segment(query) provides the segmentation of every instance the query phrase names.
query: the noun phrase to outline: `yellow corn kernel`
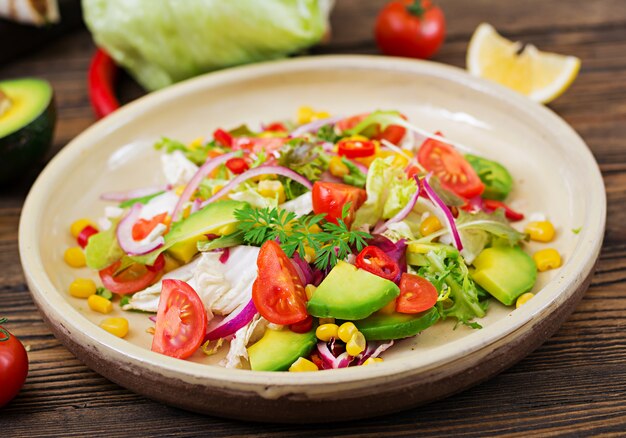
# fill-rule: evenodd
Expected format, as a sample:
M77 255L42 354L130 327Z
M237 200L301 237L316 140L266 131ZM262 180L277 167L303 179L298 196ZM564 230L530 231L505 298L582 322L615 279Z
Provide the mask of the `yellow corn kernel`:
M91 309L97 312L106 314L110 313L113 309L112 302L101 296L97 295L92 295L88 297L88 304Z
M212 188L211 191L211 196L215 195L218 192L224 188L224 186L218 184Z
M202 145L204 140L203 137L197 137L197 138L191 141L188 145L188 149L193 150L200 148Z
M187 205L183 210L182 215L183 218L188 218L191 213L191 205Z
M285 202L286 197L283 185L280 181L274 180L263 180L258 182L258 191L260 195L264 197L275 198L277 197L279 204Z
M306 358L300 357L289 367L289 372L305 372L318 371L319 369L316 364Z
M366 341L364 336L361 332L357 331L346 344L346 350L350 356L356 356L365 350L366 345Z
M338 330L338 337L344 342L349 342L353 335L357 333L358 331L357 327L351 322L346 322L341 325Z
M70 247L65 251L64 255L64 259L67 264L72 267L76 268L80 268L86 266L86 260L83 251L80 247Z
M395 154L394 159L392 163L393 166L397 167L404 168L408 165L409 161L409 159L405 156L402 154L397 154L399 153Z
M112 317L104 320L100 325L101 328L114 335L118 337L123 338L128 334L129 329L129 325L128 320L122 317Z
M336 338L338 334L338 326L333 323L325 323L318 326L316 330L316 337L322 341L326 342L331 340L331 338Z
M178 261L166 253L164 255L165 264L164 267L164 273L167 273L176 269L180 267L182 265Z
M561 259L560 255L557 250L551 248L547 248L536 252L533 256L533 258L537 266L537 269L541 272L552 269L555 269L561 266Z
M328 118L331 116L329 112L325 111L318 111L320 112L316 112L311 119L312 121L315 120L320 120Z
M305 259L307 263L311 263L315 260L316 256L316 254L315 250L307 245L305 245Z
M387 315L391 315L391 314L395 313L396 305L396 299L392 300L386 305L377 311L379 312L379 313Z
M305 287L305 293L307 297L307 301L311 299L312 296L317 288L317 287L312 284L307 284Z
M518 297L516 301L516 308L518 308L523 305L527 302L532 298L534 297L534 294L529 292L530 293L525 293Z
M93 222L88 219L84 218L77 220L71 224L70 229L71 235L75 238L77 238L81 231L87 226L93 226L91 227L97 228L94 224Z
M369 365L383 362L383 359L378 357L376 358L370 357L364 361L362 365Z
M69 292L71 296L78 298L88 298L96 293L97 286L93 280L85 278L77 278L69 285Z
M176 195L180 197L184 191L186 187L186 185L180 185L176 187L175 187L174 191Z
M297 109L297 120L298 124L305 124L310 123L315 114L315 112L311 107L307 106L303 106Z
M421 222L419 229L419 231L422 236L426 236L435 232L439 230L443 227L441 223L437 217L433 215L430 215Z
M526 225L525 230L526 233L529 234L531 240L535 241L544 242L549 242L553 240L555 235L555 230L553 224L549 221L538 221L536 222L530 222Z
M337 177L342 178L350 173L348 168L342 161L341 156L333 156L329 162L329 170L332 175Z
M335 318L331 317L326 317L328 318L319 318L319 324L335 324Z

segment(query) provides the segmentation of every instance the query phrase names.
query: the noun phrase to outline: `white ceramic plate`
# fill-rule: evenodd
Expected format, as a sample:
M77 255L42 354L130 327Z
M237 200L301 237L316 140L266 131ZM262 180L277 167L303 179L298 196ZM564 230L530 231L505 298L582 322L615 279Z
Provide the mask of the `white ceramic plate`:
M66 346L91 367L112 380L150 397L192 410L238 418L272 421L310 421L355 418L401 409L458 391L501 371L541 344L567 317L584 292L600 250L605 222L606 201L602 179L594 158L582 140L564 121L547 109L497 85L470 76L462 70L429 62L379 57L353 56L331 56L281 61L233 69L200 77L139 99L89 128L60 152L44 170L30 192L22 212L19 235L21 259L33 298L53 332ZM517 187L511 196L512 206L525 212L545 214L557 227L557 239L549 245L562 253L564 264L560 269L539 274L535 298L516 311L493 303L480 331L462 327L453 330L451 320L439 324L416 337L401 342L386 354L384 364L314 373L269 373L227 369L200 362L211 362L199 352L191 361L183 361L150 352L151 337L144 330L151 325L145 315L114 311L131 319L131 334L120 340L96 326L104 317L88 310L85 300L71 298L66 291L74 277L92 275L86 270L73 270L63 263L63 251L74 244L67 227L78 217L100 217L104 204L97 199L101 192L145 186L162 182L158 156L151 146L162 135L186 141L212 133L213 129L293 117L301 104L345 115L380 109L397 109L422 128L441 131L449 138L465 144L476 153L502 162L513 173ZM333 401L336 415L328 419L327 402ZM541 246L530 243L530 252Z

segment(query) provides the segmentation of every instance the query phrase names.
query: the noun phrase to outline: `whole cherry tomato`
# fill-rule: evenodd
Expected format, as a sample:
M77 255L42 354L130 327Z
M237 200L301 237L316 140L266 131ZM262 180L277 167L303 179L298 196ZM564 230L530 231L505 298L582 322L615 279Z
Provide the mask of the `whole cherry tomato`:
M445 36L445 21L443 11L438 7L433 5L430 0L396 0L387 4L378 15L375 27L375 37L380 50L387 55L427 59L433 56L443 43Z
M21 342L4 328L0 326L0 408L10 402L18 393L22 387L26 379L28 372L28 357L25 349ZM6 319L0 317L0 324L6 322Z

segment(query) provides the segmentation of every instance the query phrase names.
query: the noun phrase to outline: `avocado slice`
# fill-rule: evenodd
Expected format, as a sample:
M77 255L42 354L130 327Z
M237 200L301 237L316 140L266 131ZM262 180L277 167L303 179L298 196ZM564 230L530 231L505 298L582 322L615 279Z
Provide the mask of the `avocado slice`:
M282 371L286 370L300 357L307 357L317 342L314 330L302 334L294 332L286 328L282 330L277 330L267 329L261 339L247 349L251 369L257 371Z
M365 318L383 307L399 295L400 291L398 287L394 282L375 275L346 262L339 261L314 292L307 305L308 312L315 317L330 317L348 320L357 320Z
M505 305L512 305L519 296L528 291L534 286L537 275L537 269L533 259L518 246L511 247L505 246L496 246L483 250L476 258L473 263L475 270L470 274L473 280L498 300Z
M386 340L407 338L416 335L436 323L440 317L439 313L435 307L417 314L404 314L400 313L386 314L378 313L359 321L354 321L354 323L367 340Z
M8 181L23 174L26 169L39 163L48 150L52 142L56 116L52 87L47 81L33 78L25 78L0 81L0 183Z
M472 154L468 154L464 156L476 172L485 186L482 196L487 199L492 199L502 201L506 198L513 188L513 178L507 169L498 162L490 160Z

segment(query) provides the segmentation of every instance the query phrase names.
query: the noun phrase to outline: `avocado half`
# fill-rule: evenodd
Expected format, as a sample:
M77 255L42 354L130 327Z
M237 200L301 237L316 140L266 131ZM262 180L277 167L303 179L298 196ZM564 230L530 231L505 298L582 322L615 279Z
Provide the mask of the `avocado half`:
M29 168L39 164L49 149L52 142L56 118L53 90L50 84L44 80L33 78L23 78L10 80L0 81L0 183L4 183L23 174Z

